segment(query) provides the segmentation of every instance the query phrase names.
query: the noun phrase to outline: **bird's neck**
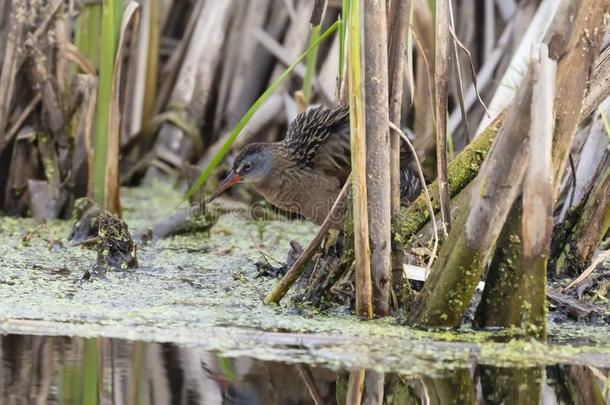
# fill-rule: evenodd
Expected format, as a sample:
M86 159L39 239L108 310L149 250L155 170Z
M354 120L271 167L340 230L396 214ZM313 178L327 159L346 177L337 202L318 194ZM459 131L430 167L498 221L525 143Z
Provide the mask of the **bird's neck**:
M285 193L294 193L293 187L300 183L295 178L300 171L297 163L292 159L290 153L281 142L268 143L269 156L271 160L271 164L272 168L268 175L254 185L255 189L268 200L273 203L279 199L283 199Z

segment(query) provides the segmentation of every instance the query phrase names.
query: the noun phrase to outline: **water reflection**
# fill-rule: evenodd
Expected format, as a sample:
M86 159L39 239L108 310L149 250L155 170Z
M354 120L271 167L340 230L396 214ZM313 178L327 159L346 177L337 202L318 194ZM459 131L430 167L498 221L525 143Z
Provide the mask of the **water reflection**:
M364 369L334 371L324 367L300 364L289 364L242 358L229 359L195 348L166 344L135 342L113 339L90 339L58 337L1 335L0 404L180 404L391 404L592 404L610 403L608 370L576 365L526 368L505 368L480 365L473 368L448 370L441 377L378 372Z

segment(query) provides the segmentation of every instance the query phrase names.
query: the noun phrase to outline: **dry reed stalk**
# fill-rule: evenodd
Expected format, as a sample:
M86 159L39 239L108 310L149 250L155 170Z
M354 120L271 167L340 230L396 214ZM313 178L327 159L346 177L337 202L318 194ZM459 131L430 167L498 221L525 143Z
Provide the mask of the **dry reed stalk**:
M17 17L26 10L26 4L24 0L16 0L11 3L10 20L10 28L7 35L7 44L5 50L0 77L0 140L4 141L5 136L5 131L8 126L8 121L14 95L14 88L19 65L17 56L22 42L24 33L23 28Z
M404 77L405 79L405 65L407 61L406 51L408 47L409 21L409 13L413 0L393 1L389 12L388 27L388 34L389 38L388 49L389 113L389 121L399 128L401 123ZM391 215L392 221L396 220L400 212L401 203L400 198L400 134L395 131L390 131L390 165ZM396 288L401 284L403 269L403 251L401 246L394 246L392 250L391 265L392 285ZM413 83L411 83L411 91L413 91Z
M119 174L119 162L121 138L121 124L122 118L120 101L121 97L121 82L127 37L128 33L131 32L131 43L133 43L138 29L140 14L140 7L138 3L134 1L130 1L125 7L120 28L114 67L112 77L112 88L109 113L108 117L109 121L107 139L107 158L105 164L105 197L104 205L105 209L113 213L121 213L119 193L120 189Z
M385 0L366 0L364 4L364 77L366 132L366 171L369 238L371 255L371 274L373 285L373 309L376 316L385 316L389 314L391 275L391 226L390 149L388 129L388 66L387 51L388 47Z
M435 142L434 95L434 78L435 54L434 20L427 0L414 0L413 11L413 31L419 53L416 60L415 73L415 95L413 103L414 115L413 131L418 134L415 140L415 147L424 164L427 158L433 158Z
M361 0L352 0L350 8L348 27L349 47L348 67L350 119L352 180L354 237L356 272L356 312L358 316L369 319L373 316L370 254L367 191L366 160L366 133L364 95L361 85L363 81L361 66L361 45L360 12Z
M446 28L452 33L453 38L452 42L451 40L454 59L454 64L457 81L457 94L459 103L459 107L462 115L462 121L464 132L464 138L469 142L471 138L470 133L464 99L464 88L460 63L458 52L458 39L456 34L455 36L455 27L454 16L451 1L448 2L450 25ZM475 74L473 66L473 75ZM476 77L474 82L472 83L476 83ZM471 67L472 65L472 59L471 61Z
M451 210L448 181L447 131L448 74L450 60L448 46L449 48L449 32L448 28L450 25L448 0L437 0L436 5L436 23L434 84L435 92L435 114L437 177L442 225L441 227L445 235L451 230Z

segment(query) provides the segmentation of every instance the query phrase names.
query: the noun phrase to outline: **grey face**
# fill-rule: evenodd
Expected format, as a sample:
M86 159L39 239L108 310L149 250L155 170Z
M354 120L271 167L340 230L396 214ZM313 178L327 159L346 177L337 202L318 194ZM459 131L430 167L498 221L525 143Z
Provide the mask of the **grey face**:
M252 144L247 146L240 152L233 165L233 171L241 178L241 182L246 183L262 183L271 172L272 166L271 160L268 152L262 148L260 144Z

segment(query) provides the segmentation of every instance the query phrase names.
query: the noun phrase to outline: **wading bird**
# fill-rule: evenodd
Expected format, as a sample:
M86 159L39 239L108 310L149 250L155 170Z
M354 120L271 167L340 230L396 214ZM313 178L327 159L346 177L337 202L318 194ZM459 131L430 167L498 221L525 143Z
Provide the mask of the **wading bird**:
M230 187L242 183L250 185L269 202L280 209L301 215L317 224L321 224L328 214L351 170L349 109L343 106L329 107L320 106L301 113L289 124L286 137L278 142L249 144L242 149L235 159L230 173L211 196L209 201L213 200ZM410 201L419 194L421 185L418 177L410 162L412 158L401 161L401 200ZM331 226L335 228L342 228L343 212L340 217L332 219Z

